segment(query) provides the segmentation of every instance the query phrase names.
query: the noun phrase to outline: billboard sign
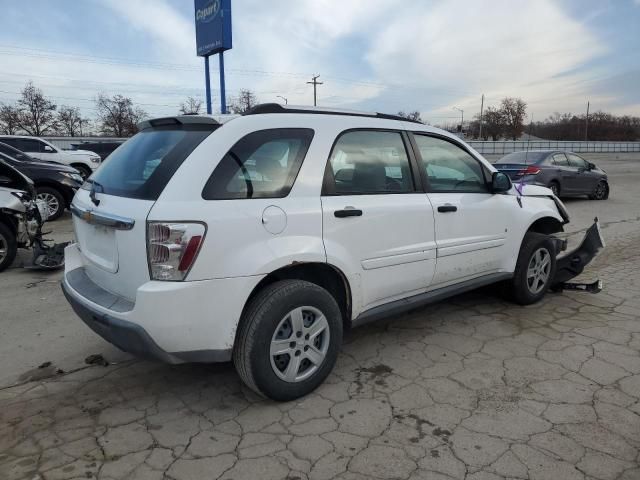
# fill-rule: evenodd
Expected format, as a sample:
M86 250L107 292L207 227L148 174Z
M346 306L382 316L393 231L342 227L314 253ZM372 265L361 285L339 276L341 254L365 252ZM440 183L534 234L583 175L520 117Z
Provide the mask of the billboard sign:
M231 0L195 0L195 16L196 36L197 56L208 56L214 54L219 53L232 48L231 11Z

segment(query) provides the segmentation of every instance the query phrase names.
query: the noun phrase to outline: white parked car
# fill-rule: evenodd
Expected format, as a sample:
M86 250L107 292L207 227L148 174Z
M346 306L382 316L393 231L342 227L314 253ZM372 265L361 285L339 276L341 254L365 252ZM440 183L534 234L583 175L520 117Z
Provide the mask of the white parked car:
M182 116L142 122L139 133L121 146L77 193L71 206L77 243L67 246L63 290L76 312L96 332L126 352L171 363L233 361L244 382L255 391L278 400L294 399L315 389L332 370L341 344L343 330L485 285L502 282L517 303L530 304L542 298L561 268L564 280L576 275L555 260L565 243L549 235L560 231L569 218L561 202L545 187L527 186L520 194L506 177L458 138L438 129L388 115L264 105L228 121L205 116Z
M68 165L76 169L84 179L89 177L96 168L100 165L101 157L95 153L87 150L63 150L55 146L49 142L41 138L28 136L10 135L0 135L0 141L26 153L30 156L37 159L48 161L54 161Z

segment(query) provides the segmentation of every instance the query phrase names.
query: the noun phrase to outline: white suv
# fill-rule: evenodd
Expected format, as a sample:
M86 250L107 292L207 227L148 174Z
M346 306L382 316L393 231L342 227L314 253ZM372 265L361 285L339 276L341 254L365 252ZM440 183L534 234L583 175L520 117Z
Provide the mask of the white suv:
M75 168L83 178L89 177L96 168L100 165L101 157L93 152L85 150L62 150L42 138L28 136L8 135L0 135L0 142L7 144L30 155L31 157L47 161L53 161L65 164Z
M278 400L294 399L315 389L331 371L341 345L343 330L488 284L502 282L521 305L538 301L553 283L563 242L548 235L560 231L569 218L560 201L545 187L527 186L520 192L508 178L455 136L441 130L389 115L288 107L267 103L240 117L230 119L201 116L184 116L143 121L139 133L114 152L76 195L71 206L77 243L67 246L63 290L76 312L94 331L123 350L167 363L233 361L244 382L257 392Z

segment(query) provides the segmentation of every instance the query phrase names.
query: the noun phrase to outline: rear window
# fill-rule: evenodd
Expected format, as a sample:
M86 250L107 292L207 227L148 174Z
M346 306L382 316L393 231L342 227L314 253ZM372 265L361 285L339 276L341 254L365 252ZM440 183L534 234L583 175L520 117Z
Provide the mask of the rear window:
M496 162L498 164L536 164L540 162L546 158L549 152L533 152L519 151L521 152L516 152L506 155Z
M172 176L187 157L218 125L189 125L185 126L161 127L143 130L127 141L109 156L91 177L98 185L101 192L109 195L148 200L156 200ZM85 183L82 188L89 189L91 184Z
M203 200L210 200L264 198L283 198L289 194L315 132L310 129L286 129L270 129L253 132L239 140L221 160L206 183L202 193Z

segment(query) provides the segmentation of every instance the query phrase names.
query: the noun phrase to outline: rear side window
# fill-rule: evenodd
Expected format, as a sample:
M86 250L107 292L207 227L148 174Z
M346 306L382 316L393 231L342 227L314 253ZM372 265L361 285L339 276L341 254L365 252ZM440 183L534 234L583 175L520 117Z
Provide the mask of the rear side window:
M357 130L347 132L341 135L336 142L330 157L328 168L325 174L325 189L324 194L333 195L355 195L409 193L414 191L413 180L408 157L401 133L392 131L375 131Z
M148 200L156 200L172 176L187 157L217 126L187 125L146 129L131 138L109 157L91 177L101 192L109 195ZM83 188L87 189L91 187L86 182Z
M259 198L282 198L288 195L297 176L314 134L312 129L269 129L254 132L242 138L226 153L214 170L203 189L202 196L205 200L242 199Z

